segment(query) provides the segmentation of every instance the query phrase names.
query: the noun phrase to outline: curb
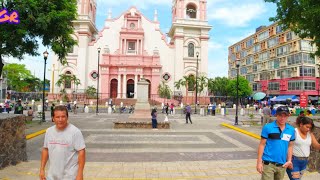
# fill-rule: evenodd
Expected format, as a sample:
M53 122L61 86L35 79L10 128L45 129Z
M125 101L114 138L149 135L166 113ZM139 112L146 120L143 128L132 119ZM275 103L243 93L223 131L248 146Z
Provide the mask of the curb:
M229 124L225 123L221 123L221 125L226 127L237 131L252 137L260 140L262 138L258 135L245 130L239 128Z
M44 130L41 130L31 134L29 134L26 136L26 140L28 140L40 135L45 133L47 129L42 129Z

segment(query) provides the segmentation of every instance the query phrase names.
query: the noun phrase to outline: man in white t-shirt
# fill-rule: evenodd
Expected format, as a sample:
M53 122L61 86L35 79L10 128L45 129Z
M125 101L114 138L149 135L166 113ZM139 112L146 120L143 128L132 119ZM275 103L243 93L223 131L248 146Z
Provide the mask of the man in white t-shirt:
M53 119L56 125L47 129L43 146L41 158L40 176L40 180L83 180L83 171L85 163L85 145L83 136L80 130L76 127L68 122L68 112L65 106L56 106L53 115ZM49 170L46 178L45 173L45 166L49 158Z

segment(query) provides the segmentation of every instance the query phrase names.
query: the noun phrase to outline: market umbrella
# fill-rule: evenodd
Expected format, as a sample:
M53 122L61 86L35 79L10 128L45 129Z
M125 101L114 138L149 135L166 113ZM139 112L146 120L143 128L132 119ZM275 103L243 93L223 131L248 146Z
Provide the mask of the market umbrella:
M253 99L255 100L259 100L263 99L266 95L266 94L262 92L258 92L254 94Z

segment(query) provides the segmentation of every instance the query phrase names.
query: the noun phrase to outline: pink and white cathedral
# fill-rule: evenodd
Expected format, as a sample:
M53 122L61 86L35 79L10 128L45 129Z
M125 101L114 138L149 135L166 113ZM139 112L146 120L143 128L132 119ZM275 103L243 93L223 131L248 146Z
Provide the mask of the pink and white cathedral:
M75 34L72 36L79 42L67 56L68 66L63 66L57 63L57 56L53 55L52 60L54 68L51 87L51 93L58 94L62 87L55 86L60 74L74 75L80 80L81 84L76 87L72 84L66 82L65 87L68 94L74 91L82 92L89 86L97 87L97 79L99 79L99 92L106 98L136 98L137 92L137 83L140 78L144 78L150 83L149 88L149 96L157 93L158 85L163 81L167 83L172 91L176 93L179 92L186 93L185 89L176 89L173 84L184 76L196 76L197 58L198 53L198 75L207 75L208 69L208 50L209 32L211 28L207 20L207 0L172 0L172 23L169 32L162 32L159 27L158 14L156 10L152 19L145 17L136 7L132 7L118 16L113 16L111 10L107 12L103 28L97 31L96 24L96 10L98 5L95 0L78 0L78 18L74 23ZM100 76L96 78L98 67ZM98 64L98 54L99 55L99 67ZM99 47L101 49L99 54L98 52Z

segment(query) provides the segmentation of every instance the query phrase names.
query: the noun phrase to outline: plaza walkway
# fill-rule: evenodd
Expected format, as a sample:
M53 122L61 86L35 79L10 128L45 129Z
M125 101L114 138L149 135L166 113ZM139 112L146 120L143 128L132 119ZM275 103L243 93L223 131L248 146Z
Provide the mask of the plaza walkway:
M196 115L192 116L193 124L185 124L184 116L179 114L168 117L171 124L171 129L167 130L135 129L113 129L113 121L120 119L125 119L129 116L125 114L120 115L116 114L112 115L102 114L97 115L80 113L76 115L71 114L70 121L82 130L86 143L87 160L85 168L85 179L91 180L128 179L136 180L151 179L157 180L174 179L186 180L195 179L209 179L226 180L243 179L247 180L252 179L259 179L260 175L255 171L256 159L256 149L258 145L258 140L223 126L220 123L226 123L233 124L234 116L202 116ZM41 135L28 140L27 147L29 161L0 170L0 179L5 180L29 180L38 179L38 175L40 163L40 153L44 135ZM261 130L260 126L245 127L239 126L238 127L259 134ZM320 179L319 173L312 173L308 172L304 179ZM28 132L41 127L36 126L28 128ZM40 126L45 127L52 125L50 121ZM247 120L248 116L239 116L240 120ZM163 120L164 116L160 114L159 121Z

